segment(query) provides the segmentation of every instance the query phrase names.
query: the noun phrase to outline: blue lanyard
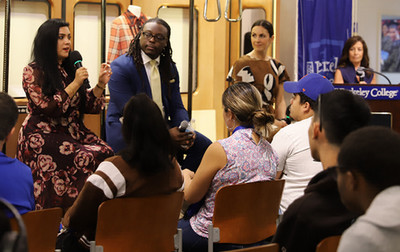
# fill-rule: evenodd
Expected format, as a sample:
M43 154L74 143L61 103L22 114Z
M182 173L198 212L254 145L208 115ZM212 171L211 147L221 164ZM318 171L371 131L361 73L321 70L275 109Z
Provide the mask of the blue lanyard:
M239 126L234 129L232 133L233 134L238 130L250 128L254 128L254 126L250 125L252 126Z

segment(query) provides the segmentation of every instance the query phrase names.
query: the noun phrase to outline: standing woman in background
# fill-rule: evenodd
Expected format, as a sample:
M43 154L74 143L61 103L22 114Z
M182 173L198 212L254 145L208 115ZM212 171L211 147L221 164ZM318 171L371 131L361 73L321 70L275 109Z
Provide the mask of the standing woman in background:
M84 126L83 119L84 113L99 113L104 107L104 101L103 91L111 75L111 67L107 64L102 64L97 85L92 89L87 89L83 83L88 77L88 71L83 66L75 71L73 63L68 59L71 48L71 36L68 23L60 19L49 19L40 26L34 40L32 54L32 62L23 69L23 87L28 100L28 109L29 113L22 125L18 138L17 158L31 168L34 182L34 192L37 209L56 207L61 207L65 210L72 205L88 176L92 174L100 162L106 158L113 155L113 151L106 143Z
M266 108L267 112L274 114L276 119L280 120L286 118L286 104L284 96L283 82L290 80L284 65L281 64L278 60L274 59L267 55L268 48L272 43L274 39L274 33L272 24L266 20L258 20L251 26L251 41L253 49L251 52L243 56L236 61L230 71L227 78L228 81L237 82L241 81L251 83L259 90L262 95L263 103L263 107ZM279 123L275 122L281 126L287 125L283 120Z
M368 50L367 46L365 42L361 36L353 36L347 40L342 51L341 57L339 61L337 70L336 70L333 83L338 84L350 83L369 84L376 84L376 77L374 73L367 71L362 70L356 71L360 67L369 68L369 61Z

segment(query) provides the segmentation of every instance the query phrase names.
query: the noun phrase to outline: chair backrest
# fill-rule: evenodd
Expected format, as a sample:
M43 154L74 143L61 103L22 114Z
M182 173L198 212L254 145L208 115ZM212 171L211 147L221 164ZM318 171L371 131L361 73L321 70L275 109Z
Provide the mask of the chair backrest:
M336 252L338 247L341 236L339 235L337 236L331 236L324 239L318 244L316 248L316 252Z
M263 181L227 186L220 188L216 195L215 206L213 218L213 226L220 229L220 243L229 243L248 244L260 241L273 235L276 231L276 220L278 216L280 202L285 180L276 180L274 181Z
M99 207L95 241L97 245L103 246L104 251L122 252L131 251L174 251L174 236L177 232L177 227L179 216L183 201L183 192L173 192L175 193L150 197L132 198L119 198L110 200L102 203Z
M28 212L22 215L23 220L26 228L27 237L29 252L54 252L55 250L57 234L58 234L63 211L58 207L54 208L46 209ZM17 220L14 217L10 222L13 230L18 230Z
M279 252L280 247L278 243L270 243L272 244L262 245L248 248L233 250L229 251L231 252Z

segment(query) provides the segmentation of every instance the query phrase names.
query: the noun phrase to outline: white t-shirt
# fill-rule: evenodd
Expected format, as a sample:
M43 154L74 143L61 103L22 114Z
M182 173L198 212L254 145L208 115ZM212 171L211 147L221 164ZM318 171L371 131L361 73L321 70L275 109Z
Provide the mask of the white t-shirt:
M273 148L278 154L279 160L277 171L283 171L282 179L285 179L285 184L280 207L282 214L292 202L304 194L304 190L313 176L323 170L321 162L314 161L311 155L308 136L308 130L311 123L312 117L311 117L287 126L283 128L275 135L271 144Z

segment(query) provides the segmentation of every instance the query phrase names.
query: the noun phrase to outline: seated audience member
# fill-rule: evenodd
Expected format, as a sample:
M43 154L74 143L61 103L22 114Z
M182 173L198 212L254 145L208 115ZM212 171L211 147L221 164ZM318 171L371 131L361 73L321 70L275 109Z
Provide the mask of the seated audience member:
M358 36L353 36L347 40L342 51L341 57L339 60L338 67L335 73L334 79L333 83L338 84L349 83L372 84L376 84L376 76L373 72L361 70L357 71L359 67L369 68L369 62L368 49L366 44L362 37Z
M180 149L177 156L179 162L183 168L188 168L195 171L199 165L204 153L211 142L208 138L197 132L180 132L178 127L182 121L189 120L188 114L182 102L179 85L179 75L175 63L172 58L172 51L170 42L171 28L163 19L155 18L146 21L142 29L131 42L128 53L119 57L113 61L111 65L113 72L109 82L110 98L106 121L106 133L107 141L116 153L125 147L125 143L120 133L121 129L121 119L124 106L132 96L141 93L146 93L159 106L170 128L169 130L172 138L175 143Z
M262 108L262 98L260 93L253 85L246 83L236 83L226 89L222 98L224 109L223 116L228 129L233 134L229 137L211 144L207 150L199 167L195 174L187 169L183 170L185 185L184 193L185 201L189 203L195 203L204 198L204 203L198 212L189 219L181 219L178 226L183 229L183 251L207 251L207 227L212 222L215 200L215 195L218 189L224 186L259 181L270 180L274 179L276 175L277 157L270 144L266 139L270 133L270 128L274 120L273 115L265 112Z
M20 214L22 214L35 209L34 191L32 174L30 168L18 160L14 158L7 157L4 153L0 151L0 175L1 179L0 188L0 197L6 200L16 208ZM18 118L18 108L12 97L5 93L0 92L0 148L2 149L4 144L14 131L14 127Z
M104 159L114 155L111 148L84 125L84 114L98 114L105 107L105 100L103 92L111 74L110 66L106 63L101 64L97 85L89 89L84 83L88 76L88 70L84 67L75 70L74 63L70 57L71 43L71 35L68 23L61 19L49 19L40 26L34 40L32 54L32 61L24 68L22 84L27 98L28 115L22 125L18 138L17 158L31 168L34 182L35 192L36 209L60 207L65 211L72 205L87 179Z
M341 202L336 180L336 169L332 167L337 166L337 157L344 138L351 132L368 124L370 119L370 110L368 105L363 98L348 91L342 90L335 90L328 93L320 95L317 102L318 104L308 131L311 154L314 159L321 162L324 170L313 177L304 192L304 195L293 202L286 210L274 236L273 242L279 243L283 251L315 251L317 244L322 240L327 237L335 235L341 235L344 230L349 227L357 215L349 212Z
M312 73L305 76L297 82L284 82L284 91L293 94L290 107L290 117L298 122L289 125L281 129L275 135L271 144L278 155L279 161L276 179L285 179L285 184L280 207L282 214L292 202L304 194L304 190L312 177L323 169L320 162L314 160L311 155L307 131L310 125L316 104L319 95L325 93L332 91L334 88L330 81L319 74Z
M94 174L89 177L77 199L65 215L62 222L63 227L56 246L64 252L73 251L88 251L88 240L94 240L98 207L104 201L119 197L142 197L170 193L182 189L183 185L182 173L177 162L173 157L173 144L167 126L157 105L145 94L140 94L131 98L125 106L122 127L122 133L127 146L117 155L107 159L101 163Z
M370 252L383 251L388 252L400 250L400 158L400 135L397 133L385 127L372 126L360 129L347 136L344 141L338 157L338 166L337 170L338 178L338 188L343 203L349 210L362 214L343 234L341 238L338 250L340 252L355 251Z

